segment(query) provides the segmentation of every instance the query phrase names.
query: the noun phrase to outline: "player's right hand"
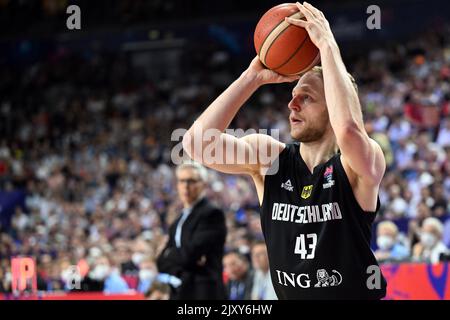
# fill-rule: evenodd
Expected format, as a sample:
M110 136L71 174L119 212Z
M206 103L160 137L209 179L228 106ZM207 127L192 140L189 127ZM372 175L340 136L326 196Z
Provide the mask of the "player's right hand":
M265 67L261 62L257 55L252 61L249 66L247 70L248 73L253 76L260 86L261 85L273 83L277 83L292 82L297 80L301 77L299 75L289 76L285 76L271 70Z

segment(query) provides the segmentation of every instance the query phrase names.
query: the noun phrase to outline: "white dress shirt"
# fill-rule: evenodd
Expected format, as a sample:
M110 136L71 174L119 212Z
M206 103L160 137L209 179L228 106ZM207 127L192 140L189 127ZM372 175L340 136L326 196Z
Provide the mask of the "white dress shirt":
M175 244L177 248L180 248L181 246L181 236L182 226L185 221L191 212L192 211L192 207L188 207L190 208L184 208L183 211L182 215L179 221L178 222L175 234Z

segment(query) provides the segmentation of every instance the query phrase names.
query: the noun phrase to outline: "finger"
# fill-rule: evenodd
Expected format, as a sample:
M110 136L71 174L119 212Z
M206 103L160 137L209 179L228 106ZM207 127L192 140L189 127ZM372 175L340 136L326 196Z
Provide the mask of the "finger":
M314 16L312 12L304 6L298 2L296 2L296 4L301 13L303 13L307 21L313 20L314 18Z
M294 25L304 28L306 28L306 27L308 23L307 21L299 19L295 19L290 17L286 17L285 20L287 22Z
M307 2L304 2L303 4L305 8L306 8L311 12L317 17L319 17L323 16L323 14L320 10L316 8L312 5Z

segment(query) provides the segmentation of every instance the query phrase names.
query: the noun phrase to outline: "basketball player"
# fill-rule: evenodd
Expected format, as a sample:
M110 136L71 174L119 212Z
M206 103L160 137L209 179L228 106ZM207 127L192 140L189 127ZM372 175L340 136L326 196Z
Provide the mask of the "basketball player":
M321 11L309 4L296 4L307 20L286 19L289 23L304 27L320 52L322 68L315 68L301 76L283 76L264 68L256 57L245 72L202 113L184 137L183 142L184 149L192 158L222 172L234 174L248 174L253 178L261 207L262 228L267 244L272 281L279 299L379 299L385 296L386 282L380 271L374 273L378 278L370 282L371 270L377 269L377 262L370 248L371 226L380 205L378 191L385 169L385 160L381 149L365 132L360 103L355 86L347 72L328 22ZM270 83L291 82L300 79L292 92L292 100L288 103L291 136L298 142L291 144L284 144L267 135L253 134L239 138L223 133L216 141L202 140L202 148L194 149L194 135L213 128L224 132L245 101L262 85ZM240 164L235 156L234 162L222 164L205 162L202 153L205 148L225 153L227 144L246 149L246 154L257 153L263 148L275 150L276 164L268 169L259 161Z

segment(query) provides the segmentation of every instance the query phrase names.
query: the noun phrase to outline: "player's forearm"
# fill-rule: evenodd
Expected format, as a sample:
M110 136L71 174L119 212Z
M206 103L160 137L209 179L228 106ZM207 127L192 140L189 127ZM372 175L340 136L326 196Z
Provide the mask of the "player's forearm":
M192 158L199 159L202 150L211 142L204 133L208 130L213 129L223 132L228 127L238 111L242 106L257 89L260 85L256 75L247 70L242 73L240 77L236 80L205 110L188 130L183 139L183 148ZM194 145L194 141L201 141L201 150L193 149Z
M339 52L338 46L334 43L321 49L325 96L331 125L335 134L338 145L348 164L356 175L364 178L366 182L375 185L379 183L383 175L385 168L384 160L379 146L375 146L375 142L371 141L365 130L363 120L360 104L356 90L347 72Z
M190 132L197 126L201 126L203 130L214 128L223 131L228 127L238 111L242 106L256 90L259 86L255 77L246 70L242 75L229 86L199 117L190 128Z
M348 129L352 129L356 128L361 130L364 128L359 98L345 67L340 54L339 49L335 41L329 41L320 48L321 59L323 71L324 87L330 122L335 133L338 137L341 132L348 132Z

